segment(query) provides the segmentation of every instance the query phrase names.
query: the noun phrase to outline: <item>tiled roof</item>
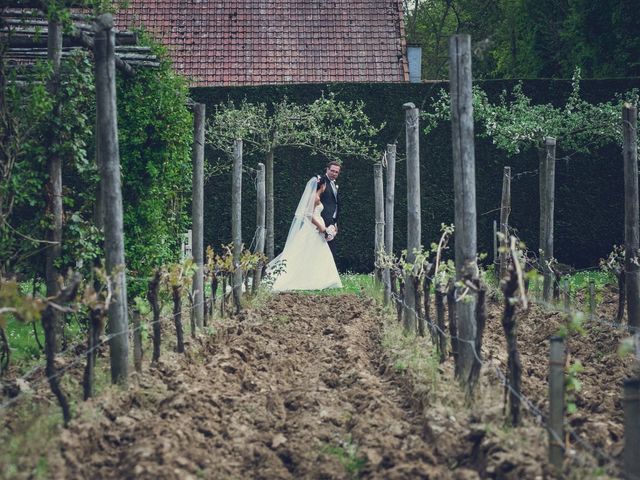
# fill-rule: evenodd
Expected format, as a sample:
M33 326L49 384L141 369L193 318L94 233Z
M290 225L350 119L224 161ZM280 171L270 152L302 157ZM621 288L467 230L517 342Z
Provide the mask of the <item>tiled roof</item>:
M118 13L116 23L121 28L141 25L168 47L176 70L191 79L192 86L250 85L283 83L366 82L408 82L408 75L401 0L129 0L129 6Z

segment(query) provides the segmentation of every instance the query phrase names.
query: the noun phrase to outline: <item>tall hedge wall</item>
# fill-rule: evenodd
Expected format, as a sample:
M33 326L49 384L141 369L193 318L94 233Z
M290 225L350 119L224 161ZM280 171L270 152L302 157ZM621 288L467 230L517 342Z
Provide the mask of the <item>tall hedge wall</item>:
M573 155L570 160L560 160L556 167L556 195L555 252L559 261L580 267L593 265L610 251L612 245L623 241L623 180L622 157L619 146L612 145L586 155ZM406 246L406 197L404 113L402 105L408 101L426 109L439 88L448 88L447 82L417 84L327 84L191 89L192 99L207 104L207 113L211 114L217 104L228 100L275 103L285 96L299 103L310 103L323 92L334 92L340 100L365 102L365 110L375 124L386 123L376 140L382 151L387 143L397 142L399 162L397 169L395 236L396 251ZM476 181L478 216L478 248L480 252L492 253L492 221L498 219L503 165L511 165L513 174L511 223L519 232L522 239L532 248L538 248L538 155L533 151L510 159L485 139L476 139ZM368 161L345 158L343 171L339 179L342 207L337 260L340 271L368 272L372 270L374 231L373 164L378 158ZM451 136L449 125L442 124L427 136L421 133L420 144L423 245L437 240L441 223L453 223ZM282 249L296 204L309 177L323 171L325 160L302 150L283 148L275 154L275 225L276 253ZM205 186L205 244L216 247L231 241L230 174L221 174L210 179ZM563 105L571 89L570 80L524 80L522 90L536 102ZM640 79L582 80L581 89L584 99L595 102L609 100L617 93L640 87ZM243 186L243 238L247 244L251 242L255 228L255 191L252 174L247 172ZM504 89L511 90L517 81L481 81L480 86L495 100ZM246 158L244 163L253 168L262 158ZM206 155L209 160L220 157L220 153L208 149ZM564 155L559 144L559 158Z

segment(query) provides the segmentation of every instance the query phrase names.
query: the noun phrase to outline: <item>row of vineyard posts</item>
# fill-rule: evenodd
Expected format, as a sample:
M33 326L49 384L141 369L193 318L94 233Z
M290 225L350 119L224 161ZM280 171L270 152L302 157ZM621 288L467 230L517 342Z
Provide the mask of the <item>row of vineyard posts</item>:
M465 388L471 402L483 361L481 353L482 336L486 320L485 304L486 288L479 279L476 246L475 170L470 37L466 35L454 35L449 42L451 116L455 213L455 228L443 227L442 237L434 249L423 251L421 238L418 110L413 103L405 104L407 201L407 248L399 260L393 256L396 144L387 145L382 162L374 165L376 278L382 283L385 305L395 305L398 318L406 330L424 336L427 329L442 363L447 357L447 335L450 339L456 376ZM517 343L517 308L528 309L528 283L524 275L523 255L514 236L510 235L508 220L511 209L511 168L504 167L499 231L494 224L494 260L504 299L503 324L508 352L507 373L500 378L505 386L505 401L509 403L509 417L513 426L521 425L521 366ZM635 344L640 346L640 265L638 258L640 243L638 195L637 136L637 107L625 103L622 110L625 207L625 251L620 296L627 299L628 329L635 333ZM548 308L557 309L552 302L557 296L560 272L553 256L556 139L547 137L539 150L540 226L540 259L532 263L543 275L542 296L536 302ZM549 434L549 461L560 473L564 464L566 354L563 337L550 337L549 412L541 415ZM640 478L640 456L636 455L640 437L640 378L625 380L623 387L625 424L624 471L629 478ZM441 257L444 248L455 231L455 272L448 272ZM595 296L592 283L590 289L591 319L595 318ZM433 286L436 319L432 321L430 310ZM449 333L445 331L445 302L448 307ZM383 178L383 167L386 167L386 193ZM570 307L565 301L565 311L571 316Z
M84 281L76 273L66 279L66 286L60 287L61 273L55 267L62 245L62 161L54 156L49 158L50 208L54 218L48 240L46 268L47 300L22 296L15 281L2 280L5 291L15 293L10 299L14 304L0 308L0 314L11 314L29 321L40 316L45 335L44 347L46 359L45 378L61 405L65 425L72 419L69 403L59 381L64 371L56 368L55 358L66 314L79 312L83 307L88 311L89 327L86 352L70 363L75 364L84 356L86 361L83 384L85 400L94 395L94 374L98 348L109 342L111 379L114 384L127 385L129 373L129 336L133 337L134 367L139 371L142 365L142 344L140 316L141 305L132 306L133 329L129 328L129 311L124 250L123 217L115 81L117 68L129 75L135 74L134 70L115 55L115 35L111 13L97 16L94 24L95 38L86 46L93 50L95 62L96 125L96 161L99 166L101 194L98 201L104 236L105 269L96 271L96 278ZM190 304L191 333L204 329L216 310L216 294L221 289L219 304L221 317L229 310L232 294L236 313L241 311L243 287L248 293L251 279L254 293L258 288L266 258L263 253L265 242L265 170L263 164L258 164L257 239L253 253L243 249L241 234L242 140L234 142L233 167L233 244L225 247L226 254L216 255L210 247L205 266L203 238L205 104L193 103L194 129L192 156L193 171L192 210L193 238L193 258L184 262L159 268L149 280L147 296L152 316L153 365L160 360L161 332L163 291L173 299L173 314L178 352L185 352L182 316L182 299L186 288ZM47 32L48 56L54 68L53 78L46 88L58 89L63 35L61 22L49 19ZM209 298L205 296L205 275L211 291ZM100 341L106 324L108 328L106 339Z

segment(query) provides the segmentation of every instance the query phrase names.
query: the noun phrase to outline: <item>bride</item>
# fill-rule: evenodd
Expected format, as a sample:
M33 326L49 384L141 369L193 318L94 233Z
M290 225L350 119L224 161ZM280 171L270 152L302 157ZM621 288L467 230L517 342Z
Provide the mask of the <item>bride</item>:
M342 284L331 252L326 239L332 231L326 227L321 215L323 208L320 198L326 187L326 176L316 176L309 180L296 210L283 251L267 265L267 278L275 278L271 287L273 291L310 290L318 290L328 288L341 288Z

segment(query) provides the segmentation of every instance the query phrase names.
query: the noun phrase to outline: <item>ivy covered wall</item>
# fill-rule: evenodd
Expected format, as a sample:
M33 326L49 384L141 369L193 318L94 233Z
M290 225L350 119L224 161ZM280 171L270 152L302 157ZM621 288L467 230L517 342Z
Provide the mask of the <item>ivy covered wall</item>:
M558 146L558 157L571 156L556 163L556 191L555 252L559 261L578 266L592 266L610 251L612 245L623 241L623 200L622 157L620 147L613 145L594 151L589 155L574 155ZM398 251L406 246L406 179L404 117L403 103L410 102L427 110L438 89L449 87L446 82L417 84L337 84L215 88L194 88L191 92L192 99L206 104L210 115L217 104L228 101L277 102L284 96L295 102L310 103L323 92L334 92L339 100L366 102L365 110L374 124L386 123L377 139L382 152L386 144L397 142L398 158L396 191L395 246ZM538 159L534 151L511 158L494 147L489 139L476 139L476 181L478 216L478 251L492 253L492 222L498 219L503 165L511 166L513 175L511 224L530 248L538 248ZM341 271L368 272L373 268L374 204L373 191L373 164L378 158L367 161L343 158L344 168L339 180L342 207L338 248L338 266ZM427 244L437 240L441 223L453 223L451 136L449 125L442 124L428 135L421 134L420 145L422 218L422 243ZM309 176L323 171L326 160L299 149L280 149L275 156L275 231L276 253L283 247L294 209ZM205 244L216 247L231 241L230 174L223 171L210 177L205 186ZM537 103L564 104L571 90L571 80L525 80L523 91ZM614 79L610 80L582 80L581 85L582 98L594 102L610 100L616 94L640 87L640 79ZM262 158L249 156L244 162L247 167L243 188L243 238L246 244L250 243L255 231L255 177L252 170ZM494 80L478 82L493 101L504 90L511 90L517 81ZM206 149L207 162L218 162L222 153Z

